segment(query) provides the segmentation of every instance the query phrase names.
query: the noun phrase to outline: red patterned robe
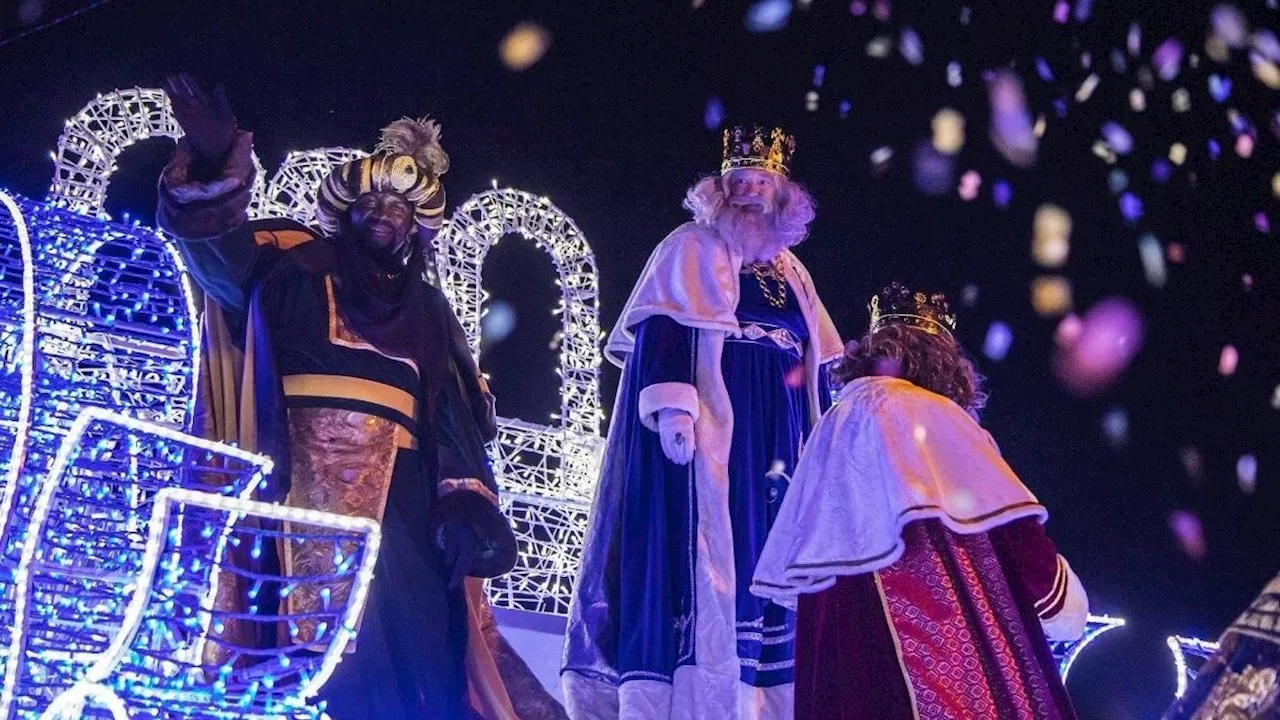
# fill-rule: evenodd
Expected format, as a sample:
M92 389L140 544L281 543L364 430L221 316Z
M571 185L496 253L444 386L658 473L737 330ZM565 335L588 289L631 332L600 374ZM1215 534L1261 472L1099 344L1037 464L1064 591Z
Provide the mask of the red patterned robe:
M796 717L851 720L1044 719L1075 718L1047 641L1079 637L1087 615L1087 600L1081 584L1042 528L1048 513L1005 464L989 435L964 411L946 399L897 378L856 379L842 390L839 403L815 428L798 469L754 577L753 592L798 606L796 687Z

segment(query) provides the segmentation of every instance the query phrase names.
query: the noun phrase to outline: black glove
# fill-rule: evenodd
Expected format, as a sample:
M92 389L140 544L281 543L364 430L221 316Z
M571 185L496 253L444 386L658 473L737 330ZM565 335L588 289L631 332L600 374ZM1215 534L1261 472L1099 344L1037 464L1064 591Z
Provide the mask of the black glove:
M449 589L454 590L460 588L471 569L474 561L480 550L480 539L470 524L458 522L445 522L438 529L437 542L441 549L444 562L450 572Z
M185 134L186 138L201 159L215 164L221 161L230 149L237 134L237 122L222 85L215 86L212 98L204 92L194 78L184 72L165 79L165 91L170 100L174 115Z

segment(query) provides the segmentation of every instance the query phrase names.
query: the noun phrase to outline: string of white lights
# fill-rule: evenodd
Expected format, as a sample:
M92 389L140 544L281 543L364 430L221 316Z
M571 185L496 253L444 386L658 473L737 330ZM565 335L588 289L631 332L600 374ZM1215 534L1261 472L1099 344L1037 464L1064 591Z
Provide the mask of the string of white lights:
M256 469L242 492L251 491L271 472L273 464L269 458L244 451L235 447L182 433L165 426L139 420L95 406L82 410L62 443L48 473L43 479L30 521L30 529L22 546L20 560L14 575L13 628L3 682L0 688L0 717L7 717L14 702L30 622L29 607L31 589L30 574L56 492L68 473L73 456L79 452L91 425L96 422L112 425L163 440L168 440L240 461Z
M83 707L87 701L91 700L106 707L112 715L112 720L130 720L130 715L123 701L113 689L100 683L88 682L81 680L57 697L39 716L39 720L80 720L83 715Z
M120 666L141 625L141 618L151 596L159 562L164 549L169 516L180 506L192 506L231 513L238 519L250 516L261 519L301 524L358 534L363 540L361 559L340 627L330 637L318 670L297 687L296 694L298 704L314 696L328 679L340 660L346 646L354 636L358 619L364 607L381 539L379 525L373 520L222 496L182 488L164 488L156 495L143 567L138 586L126 614L126 620L110 647L86 673L84 679L89 682L105 682Z
M19 409L14 422L14 441L6 469L2 498L0 502L0 543L7 535L7 528L13 504L25 462L32 410L32 397L35 365L34 358L35 334L35 265L28 229L21 210L11 195L0 189L0 200L11 216L23 263L22 282L21 338L16 362L20 376L20 390Z
M1219 643L1196 638L1174 635L1167 638L1166 643L1173 655L1175 664L1176 680L1175 697L1180 698L1185 694L1190 680L1194 679L1196 673L1189 667L1187 656L1190 655L1203 660L1208 658L1218 651L1220 647Z
M1105 633L1125 625L1126 621L1122 618L1088 614L1085 632L1079 640L1057 644L1065 646L1065 651L1060 653L1059 670L1064 684L1065 684L1073 664L1083 650L1098 637Z

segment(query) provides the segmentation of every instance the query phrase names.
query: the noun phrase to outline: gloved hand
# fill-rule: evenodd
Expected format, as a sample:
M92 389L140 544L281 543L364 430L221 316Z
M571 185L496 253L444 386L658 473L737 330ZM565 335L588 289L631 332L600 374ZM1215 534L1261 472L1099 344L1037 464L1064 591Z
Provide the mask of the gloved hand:
M666 408L658 412L658 432L664 453L669 460L678 465L686 465L692 460L696 447L693 417L688 412L673 408Z
M188 141L201 159L211 163L219 163L231 148L237 133L237 121L221 85L215 87L212 97L205 93L193 77L184 73L165 78L165 91L170 100L175 118L181 126Z
M460 588L472 567L473 562L480 551L480 539L470 524L458 522L445 522L439 527L437 539L446 568L450 571L449 589L454 590Z

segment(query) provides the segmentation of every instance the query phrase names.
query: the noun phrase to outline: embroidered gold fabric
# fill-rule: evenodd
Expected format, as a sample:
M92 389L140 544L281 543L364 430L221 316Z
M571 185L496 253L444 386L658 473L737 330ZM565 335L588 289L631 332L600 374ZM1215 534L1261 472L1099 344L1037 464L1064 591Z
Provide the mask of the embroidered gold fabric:
M1205 702L1191 720L1261 720L1272 717L1271 712L1275 711L1280 700L1280 686L1277 682L1277 670L1272 667L1256 667L1251 665L1245 667L1238 673L1227 670L1218 680Z
M291 507L318 510L381 521L389 491L397 448L398 424L373 415L337 408L293 408L288 411L288 430L291 459L291 490L284 503ZM281 552L286 572L291 577L325 576L335 573L333 541L321 539L286 542ZM351 590L351 581L301 582L284 599L285 613L292 615L323 612L322 590L329 589L331 607L344 605ZM284 639L291 644L310 644L316 641L317 618L299 620L297 636ZM348 558L356 549L346 545L341 552Z

